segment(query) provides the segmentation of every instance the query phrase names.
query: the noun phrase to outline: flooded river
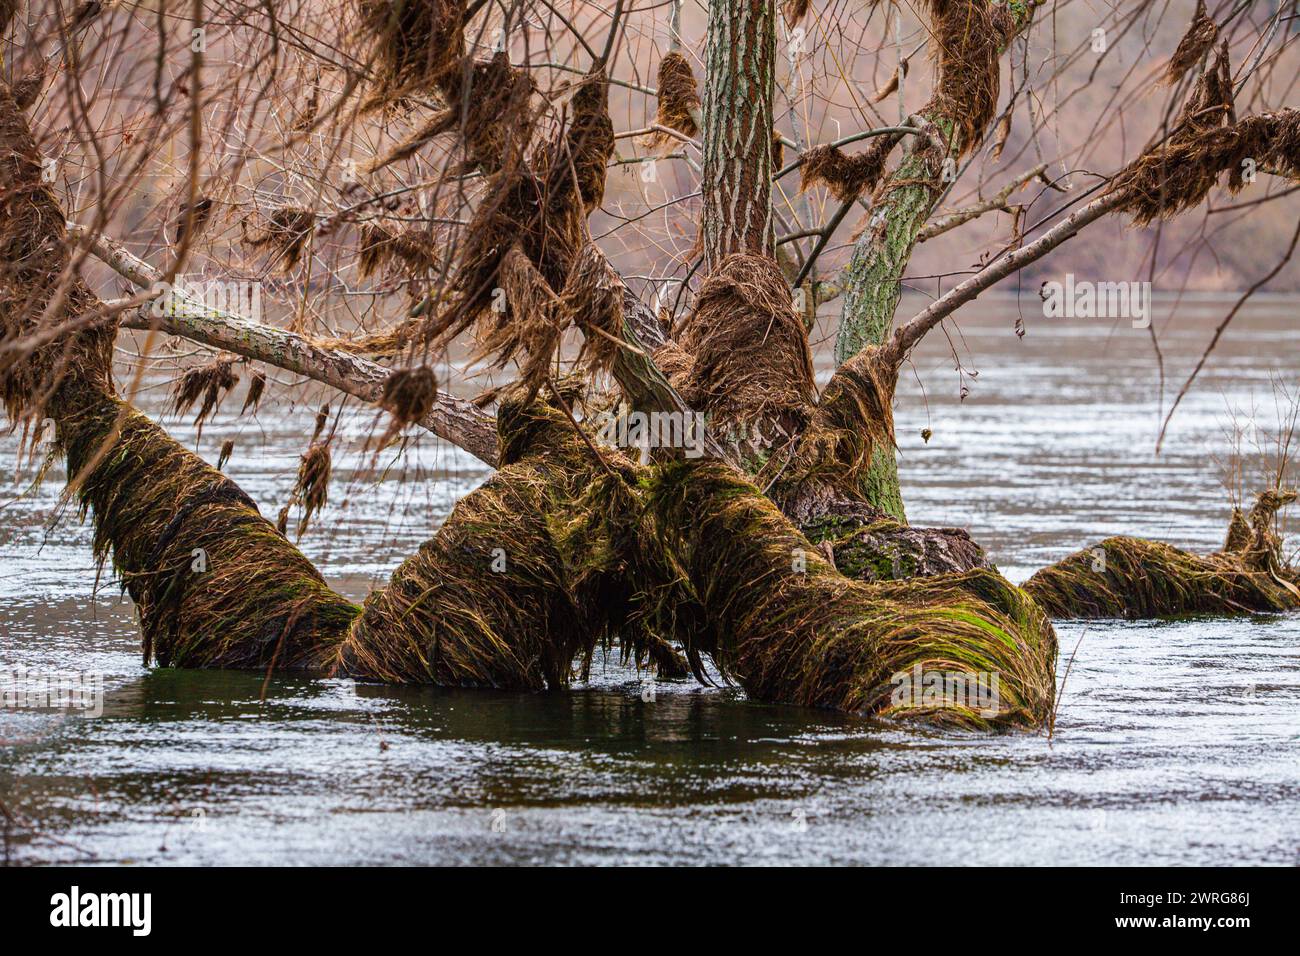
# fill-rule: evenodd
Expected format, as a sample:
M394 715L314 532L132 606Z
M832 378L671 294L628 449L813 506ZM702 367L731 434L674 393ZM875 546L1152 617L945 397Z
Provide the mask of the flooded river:
M660 682L650 695L637 674L612 660L594 666L592 682L562 693L513 694L274 679L263 696L260 675L144 668L130 604L92 565L89 526L59 512L60 472L29 492L30 469L15 470L15 437L0 441L0 666L89 671L104 675L104 713L94 719L0 710L0 798L18 819L5 828L3 855L13 863L364 864L479 863L1290 864L1300 863L1300 617L1059 625L1064 686L1054 735L985 736L883 725L854 717L748 702L740 691ZM1153 453L1159 418L1156 364L1148 333L1106 320L1045 320L1036 301L989 300L966 308L951 337L967 375L959 374L943 334L932 334L900 382L897 422L904 493L912 523L967 527L1012 581L1107 535L1133 533L1204 551L1221 544L1229 507L1219 474L1232 416L1275 424L1273 374L1300 383L1296 301L1260 299L1238 317L1175 418L1161 455ZM375 416L350 406L342 417L329 506L300 544L336 588L359 600L437 528L456 500L487 475L474 459L423 434L379 476L361 447ZM259 418L238 415L242 386L204 428L197 448L212 461L225 438L237 444L228 470L271 517L287 497L312 421L324 391L292 408L268 399ZM1231 302L1202 300L1154 309L1170 385L1165 407ZM157 414L167 396L158 388L141 393L140 403ZM194 448L194 428L167 416L169 430ZM1013 332L1022 309L1027 335Z

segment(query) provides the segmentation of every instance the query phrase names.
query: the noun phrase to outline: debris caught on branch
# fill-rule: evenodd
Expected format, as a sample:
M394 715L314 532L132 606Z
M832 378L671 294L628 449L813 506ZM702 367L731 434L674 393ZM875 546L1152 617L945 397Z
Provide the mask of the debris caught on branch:
M1209 17L1203 0L1198 0L1194 18L1186 33L1181 39L1169 62L1164 77L1165 84L1172 85L1178 82L1188 70L1197 65L1214 45L1218 37L1218 29L1213 19Z
M246 234L243 241L253 248L271 247L282 256L282 266L285 271L291 271L298 263L304 248L315 227L315 215L311 210L294 206L285 206L275 210L250 235Z
M386 265L398 264L410 274L419 274L435 267L437 263L437 252L432 234L426 230L418 227L400 229L377 223L367 223L359 229L358 270L363 277L370 277Z
M680 52L672 51L662 57L658 68L656 125L675 130L693 138L699 135L698 118L702 109L696 78L688 60ZM645 137L645 147L654 150L661 150L680 142L674 137L661 131L654 131Z
M192 228L194 237L201 234L211 215L214 203L210 197L198 197L192 206L184 202L179 208L172 222L174 230L174 241L178 246L184 242L188 229Z
M415 92L423 93L438 85L448 73L458 68L465 55L464 27L465 15L465 0L361 0L358 35L375 38L375 91L367 102L365 108L392 104Z
M47 72L47 66L43 61L36 70L24 77L13 85L13 96L19 110L27 110L36 102L44 86Z
M680 335L680 346L692 356L691 377L683 396L691 407L706 414L723 431L741 431L760 422L775 422L792 436L806 425L815 397L812 362L803 321L794 309L790 288L774 258L733 252L702 283L695 306ZM762 436L770 441L779 436Z
M514 262L517 287L522 263L529 263L551 291L564 288L579 251L590 241L585 218L603 199L607 164L614 147L613 130L608 111L608 82L601 69L583 78L570 101L569 122L537 150L533 165L502 172L488 180L485 196L474 213L459 254L450 308L429 318L423 332L426 341L444 341L479 323L484 338L499 345L498 358L504 361L516 356L526 339L540 345L542 338L551 338L551 316L521 316L511 309L512 321L526 320L531 326L516 333L502 327L499 289L504 289L503 261L516 248L524 258ZM547 302L547 296L525 295L527 302Z
M391 414L391 421L378 443L382 449L406 427L423 419L431 409L438 392L436 378L431 368L426 365L394 370L383 383L379 406Z
M327 502L329 481L332 468L332 458L329 441L318 442L314 440L307 452L302 455L295 484L289 500L300 507L301 513L296 534L300 537L306 529L313 515L318 514Z
M183 415L201 399L200 407L194 423L201 434L203 424L216 409L224 395L238 383L239 377L234 370L236 358L232 356L219 356L207 364L188 368L174 382L172 392L172 414Z
M995 163L999 161L1012 130L1013 101L1008 107L997 124L995 131L995 138L990 155L991 161Z
M262 371L255 369L250 372L249 379L249 385L241 411L241 416L251 409L256 412L264 392L266 383L266 375Z
M851 156L844 153L837 145L825 144L812 147L803 154L801 167L801 189L805 190L818 183L824 184L840 202L848 202L873 189L882 176L894 142L888 137L877 137L864 152Z
M782 4L782 13L788 26L793 27L806 16L811 6L811 0L785 0Z
M1204 128L1189 127L1138 157L1113 178L1108 191L1124 194L1121 209L1129 213L1137 225L1176 215L1201 203L1227 171L1229 190L1235 193L1246 185L1248 167L1277 173L1293 179L1300 179L1300 111L1288 109L1247 117L1229 125Z
M425 364L417 367L394 370L385 381L382 388L379 404L404 426L417 422L429 413L437 396L437 381L432 369Z
M930 103L921 113L936 112L953 120L959 132L960 154L964 155L977 146L996 111L1000 78L999 62L1002 49L1016 29L1016 20L1009 6L980 0L926 0L931 12L931 32L934 40L931 55L936 62L938 75L935 91Z
M906 78L909 67L909 62L907 58L902 58L888 81L873 94L870 101L876 105L898 91L901 80Z

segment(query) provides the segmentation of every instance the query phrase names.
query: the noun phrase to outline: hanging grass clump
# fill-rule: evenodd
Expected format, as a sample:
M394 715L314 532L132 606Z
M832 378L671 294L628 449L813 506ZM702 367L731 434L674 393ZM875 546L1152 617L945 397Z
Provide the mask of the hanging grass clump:
M254 413L257 411L264 393L266 382L266 375L262 371L255 369L250 372L248 389L241 410L241 416L251 409Z
M270 247L281 257L282 267L286 273L296 266L315 227L316 219L312 211L301 207L285 206L276 209L251 233L244 236L245 243L254 248Z
M816 184L824 184L840 202L849 202L875 187L884 173L886 162L894 144L890 137L878 137L864 152L850 157L837 146L826 144L815 146L804 152L801 165L801 190L805 190Z
M427 230L416 228L399 229L376 223L368 223L359 229L358 260L359 273L364 277L370 277L387 265L398 265L408 274L419 275L435 267L438 261L433 236Z
M669 51L661 60L658 68L657 91L657 107L655 125L676 131L693 138L699 135L699 120L702 108L695 76L689 61L678 51ZM661 131L654 131L645 137L645 146L652 150L662 150L681 142L678 138Z
M1234 614L1283 611L1300 608L1300 573L1284 564L1280 540L1272 530L1277 510L1295 500L1295 491L1272 489L1259 494L1247 520L1234 508L1224 549L1207 555L1195 555L1164 543L1129 537L1112 537L1035 573L1023 587L1054 618L1118 618L1141 619L1197 614Z
M1169 137L1143 153L1113 177L1107 191L1124 197L1119 209L1130 213L1135 224L1144 225L1158 219L1166 219L1200 204L1228 172L1227 188L1234 194L1246 186L1245 170L1250 160L1257 168L1300 180L1300 111L1287 109L1235 119L1232 78L1226 41L1220 48L1215 60L1202 72Z
M581 313L587 294L597 290L589 283L574 291L569 306L556 309L556 290L565 290L583 251L591 242L585 219L603 198L606 165L613 150L613 131L608 112L608 83L602 70L583 78L570 102L569 121L552 140L538 148L533 163L493 176L464 236L449 308L429 319L422 332L426 341L446 341L477 323L484 351L494 353L501 364L518 358L532 370L531 385L536 385L538 371L549 362L563 329ZM502 311L496 289L505 289L507 309ZM578 271L584 282L595 275Z
M1008 5L990 3L985 0L928 0L938 77L932 100L920 112L926 115L936 113L954 118L960 133L960 153L965 154L977 146L996 111L1000 79L999 55L1015 30L1015 18Z
M1164 78L1165 85L1172 85L1178 82L1188 70L1198 64L1214 45L1218 37L1218 29L1213 19L1209 17L1203 0L1198 0L1194 18L1186 33L1181 39L1167 67Z
M375 91L365 105L366 109L397 105L408 95L427 92L458 66L465 55L464 29L466 16L465 0L360 0L359 36L374 38L374 55Z
M1050 623L1029 597L990 569L871 585L844 578L764 495L723 466L712 462L677 462L660 469L649 490L664 548L677 556L713 627L710 646L692 648L707 653L755 699L980 728L1041 727L1049 719L1055 688L1056 637ZM976 699L954 692L974 681L996 688L995 700ZM931 693L936 684L955 693Z
M790 288L774 258L735 252L727 256L701 285L695 307L679 338L681 348L693 358L683 396L693 409L709 415L710 424L724 432L740 433L759 423L774 423L791 436L804 428L814 407L815 389L811 355L802 319L794 310ZM769 444L777 435L762 436Z
M94 522L94 554L101 563L109 559L123 586L135 603L144 641L145 658L164 666L231 668L318 668L329 647L340 639L359 609L330 590L312 564L274 529L236 484L179 444L145 416L114 397L72 385L61 392L58 409L59 439L68 461L69 489Z
M203 424L217 408L221 399L239 382L239 376L234 372L235 356L218 356L208 363L186 369L173 383L172 394L172 412L176 415L184 414L198 402L200 407L194 423L200 435Z
M426 364L417 367L393 370L384 382L378 404L391 415L391 419L377 446L383 448L407 427L422 420L431 410L438 393L436 376Z
M301 512L295 535L300 538L307 528L313 516L322 510L328 499L328 488L332 467L332 458L329 442L318 442L314 441L301 457L295 484L290 497L290 502L281 509L275 530L282 534L286 532L288 515L292 505L297 504Z

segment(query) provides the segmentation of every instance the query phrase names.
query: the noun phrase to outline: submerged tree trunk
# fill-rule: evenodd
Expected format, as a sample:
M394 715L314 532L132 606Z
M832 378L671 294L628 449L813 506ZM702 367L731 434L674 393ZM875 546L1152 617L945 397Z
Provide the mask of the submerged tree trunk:
M1035 573L1023 587L1047 612L1058 618L1126 618L1139 619L1197 614L1231 614L1284 611L1300 608L1300 573L1285 565L1280 539L1273 531L1277 510L1296 501L1296 491L1267 490L1258 495L1248 518L1235 508L1223 548L1208 555L1195 555L1164 543L1129 537L1112 537Z

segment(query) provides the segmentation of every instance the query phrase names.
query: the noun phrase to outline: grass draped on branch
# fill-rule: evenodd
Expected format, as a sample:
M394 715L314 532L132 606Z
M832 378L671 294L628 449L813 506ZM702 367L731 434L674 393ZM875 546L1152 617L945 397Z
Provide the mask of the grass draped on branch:
M1231 72L1226 41L1212 62L1200 75L1169 137L1140 155L1113 178L1107 190L1125 197L1119 209L1128 212L1138 226L1174 216L1200 204L1227 172L1229 190L1235 194L1253 179L1250 171L1269 172L1300 180L1300 111L1288 109L1236 119Z
M699 119L702 107L695 75L689 61L680 52L670 51L663 56L658 67L657 90L657 108L655 125L676 131L693 138L699 135ZM657 129L645 137L645 144L649 149L662 150L681 141L677 138Z
M834 144L824 144L813 147L803 154L801 168L801 189L805 190L818 183L824 184L840 202L847 202L874 188L884 174L886 161L894 145L893 138L879 136L864 152L850 157Z
M932 37L931 56L936 61L938 74L934 95L920 113L927 115L936 114L952 118L960 131L961 153L967 153L978 145L996 110L1000 79L999 59L1002 50L1018 28L1016 15L1008 5L981 0L924 0L930 9Z
M1296 499L1295 491L1271 489L1259 494L1248 518L1234 508L1224 548L1208 555L1196 555L1160 542L1128 537L1112 537L1037 572L1024 587L1051 616L1063 618L1100 618L1117 617L1137 619L1195 614L1232 614L1281 611L1300 608L1300 573L1283 563L1281 542L1273 531L1275 512Z
M398 568L387 587L371 595L337 656L338 674L390 682L531 690L567 686L574 676L573 661L589 662L596 648L621 637L623 655L641 662L654 658L662 673L680 674L683 663L655 622L663 619L657 606L672 580L637 543L648 534L634 492L635 473L628 461L608 451L602 467L559 409L541 399L523 397L504 401L499 415L503 466L483 485L462 499L434 538Z
M1027 595L988 569L880 584L866 584L840 576L765 496L726 467L712 462L678 462L660 469L651 485L652 504L665 548L675 554L708 616L710 646L691 648L708 654L755 699L976 727L1040 727L1047 721L1053 702L1056 637L1049 621ZM995 712L971 707L968 700L896 700L897 675L921 673L941 678L997 674L999 693Z
M565 294L590 242L586 219L603 198L607 163L615 145L608 110L608 83L602 69L579 80L569 104L568 121L553 139L539 146L531 162L493 176L467 230L458 260L451 305L428 321L423 332L427 340L445 341L476 324L482 345L502 364L517 358L529 365L533 385L558 346L559 334L585 303L572 303L561 309L552 308L554 297ZM505 303L496 292L504 289Z
M66 455L71 491L94 520L94 554L101 563L111 558L113 568L136 605L147 658L166 666L244 668L318 668L326 649L340 640L359 609L329 589L312 564L269 523L236 484L179 444L129 404L73 381L61 390L55 409L60 444Z

